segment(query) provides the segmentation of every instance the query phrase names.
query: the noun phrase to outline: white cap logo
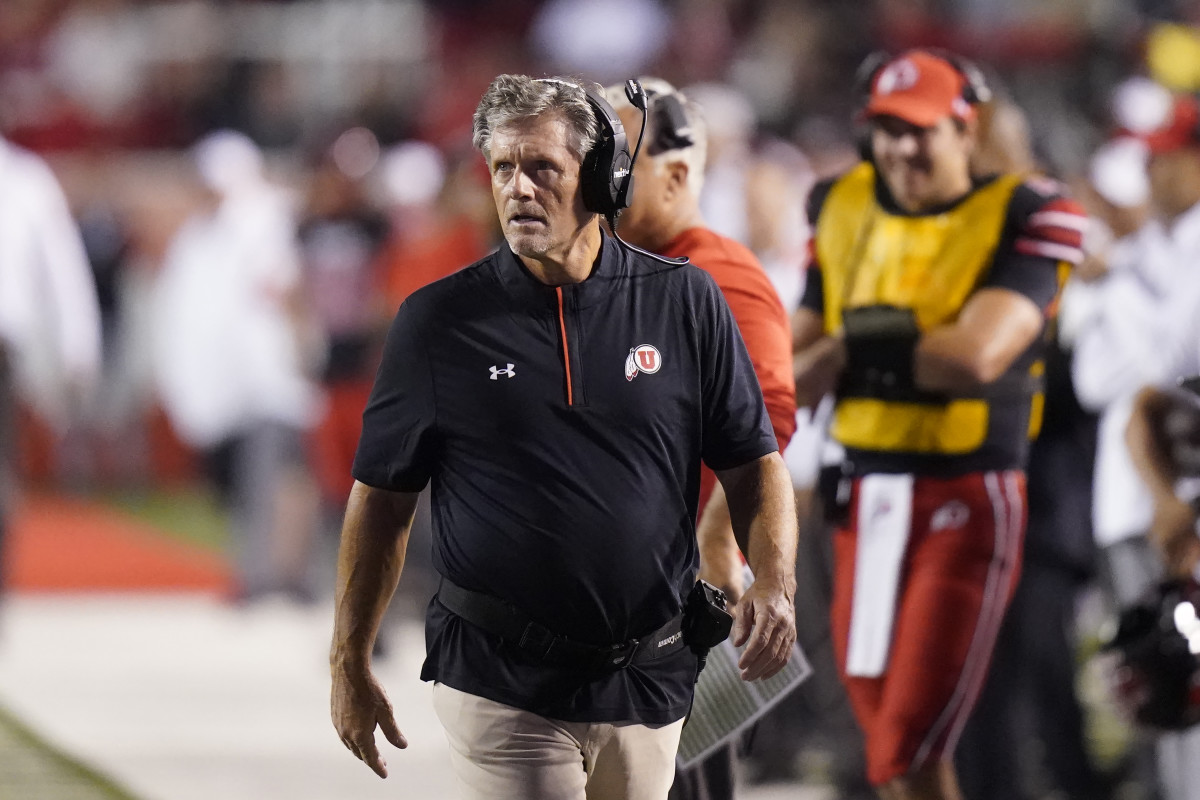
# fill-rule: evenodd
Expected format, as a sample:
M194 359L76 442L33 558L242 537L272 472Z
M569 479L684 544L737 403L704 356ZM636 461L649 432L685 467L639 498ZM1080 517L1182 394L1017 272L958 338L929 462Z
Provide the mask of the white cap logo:
M908 58L903 58L888 65L880 75L876 83L875 90L879 95L886 95L898 91L906 90L914 86L919 78L919 70L916 64Z

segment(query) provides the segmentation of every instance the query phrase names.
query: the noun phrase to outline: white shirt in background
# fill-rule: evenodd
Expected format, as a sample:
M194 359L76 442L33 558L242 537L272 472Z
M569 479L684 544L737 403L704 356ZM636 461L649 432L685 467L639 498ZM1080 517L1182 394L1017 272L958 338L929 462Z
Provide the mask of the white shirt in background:
M100 320L95 284L80 234L58 180L43 159L0 138L0 340L12 352L20 394L47 420L62 427L74 410L71 394L90 391L98 377L101 363Z
M1097 543L1103 547L1147 532L1154 512L1149 492L1137 475L1124 442L1133 396L1144 385L1163 385L1172 381L1182 358L1180 343L1194 327L1200 305L1200 206L1196 206L1177 219L1170 229L1157 220L1147 223L1138 233L1114 243L1109 255L1109 276L1091 285L1073 284L1064 302L1064 313L1074 344L1072 376L1078 398L1084 407L1100 413L1094 483L1093 521Z
M209 447L259 421L276 421L300 427L311 425L317 412L317 391L304 372L298 330L289 304L300 275L289 199L278 189L263 184L242 188L226 197L214 213L193 217L183 225L169 248L157 289L155 355L157 381L167 414L182 437L192 446Z

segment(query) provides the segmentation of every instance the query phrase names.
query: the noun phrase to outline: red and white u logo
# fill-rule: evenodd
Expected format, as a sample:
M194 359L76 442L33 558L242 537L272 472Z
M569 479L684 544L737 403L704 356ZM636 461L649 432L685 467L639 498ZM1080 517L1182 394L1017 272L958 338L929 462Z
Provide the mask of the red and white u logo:
M660 370L662 361L660 353L654 346L647 344L642 344L630 350L626 360L625 371L627 380L631 380L640 372L648 374L653 374Z

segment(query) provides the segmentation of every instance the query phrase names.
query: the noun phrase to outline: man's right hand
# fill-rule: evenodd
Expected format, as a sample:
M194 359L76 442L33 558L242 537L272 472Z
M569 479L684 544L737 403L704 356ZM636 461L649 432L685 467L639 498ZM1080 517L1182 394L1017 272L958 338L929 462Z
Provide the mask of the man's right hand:
M747 645L738 662L742 680L749 681L771 678L786 666L791 657L796 634L794 602L795 588L794 580L780 582L760 579L751 583L740 601L731 609L734 617L731 639L735 647Z
M407 748L407 741L396 724L391 705L382 687L367 668L358 669L334 666L332 673L331 710L333 723L345 747L383 779L387 777L386 763L380 754L375 741L375 727L379 727L388 741L398 748Z

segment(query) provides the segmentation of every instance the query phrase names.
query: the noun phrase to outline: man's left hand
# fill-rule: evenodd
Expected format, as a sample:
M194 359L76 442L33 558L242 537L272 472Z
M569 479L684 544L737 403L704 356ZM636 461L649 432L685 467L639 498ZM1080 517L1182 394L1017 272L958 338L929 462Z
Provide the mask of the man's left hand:
M794 600L782 585L771 581L760 579L754 581L732 611L734 622L731 634L733 644L738 647L747 644L738 664L741 671L741 679L748 681L769 678L779 672L789 661L796 638Z

